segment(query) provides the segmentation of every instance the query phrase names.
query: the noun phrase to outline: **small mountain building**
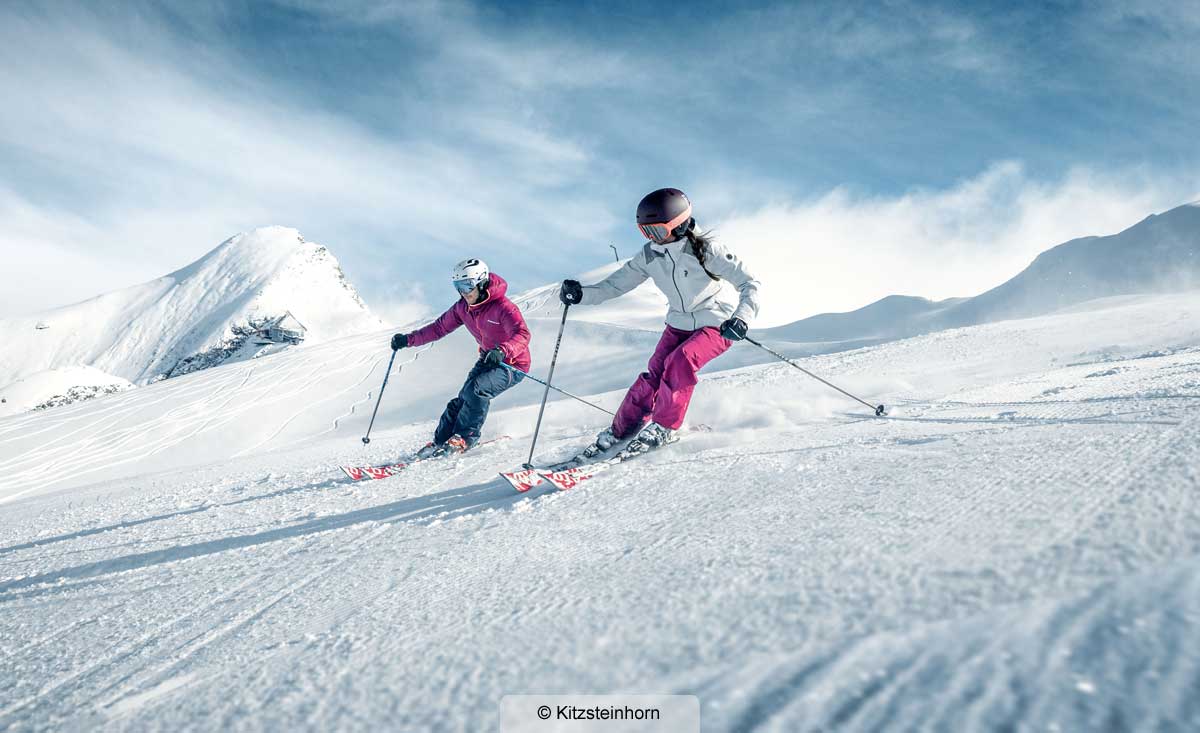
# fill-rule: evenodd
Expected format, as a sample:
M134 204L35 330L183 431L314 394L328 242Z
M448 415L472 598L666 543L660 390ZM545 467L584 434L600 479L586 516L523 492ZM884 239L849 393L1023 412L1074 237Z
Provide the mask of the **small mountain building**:
M308 329L289 311L270 322L258 334L269 341L276 343L290 343L295 344L303 341Z

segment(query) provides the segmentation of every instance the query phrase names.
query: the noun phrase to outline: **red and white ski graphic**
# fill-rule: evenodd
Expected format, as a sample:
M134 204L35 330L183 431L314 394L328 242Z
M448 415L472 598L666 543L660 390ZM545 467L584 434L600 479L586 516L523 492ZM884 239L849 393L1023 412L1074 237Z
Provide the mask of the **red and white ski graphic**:
M538 472L539 476L561 490L567 490L611 467L614 464L607 462L600 462L553 472L549 471Z
M642 452L630 453L623 447L616 455L596 461L555 471L549 468L527 469L509 472L499 472L501 476L518 492L524 493L539 485L544 480L561 490L567 490L624 461L645 454ZM708 432L712 430L709 426L701 424L685 428L686 431ZM682 437L678 435L668 443L674 444Z
M506 480L517 492L524 493L541 484L543 480L536 469L527 469L510 472L501 472L500 476Z
M626 447L612 457L591 463L556 471L543 469L537 471L538 476L547 481L560 490L567 490L622 462L644 455L647 451L631 452ZM708 430L707 426L697 426L697 430ZM677 436L667 444L673 444L679 440ZM658 450L660 447L651 450Z
M369 479L377 480L391 477L413 464L427 459L414 458L408 461L376 466L340 466L341 470L354 482ZM488 440L482 441L471 450L496 442L510 439L509 435L502 435Z
M351 480L356 481L371 479L377 480L387 478L394 475L411 464L409 463L397 463L395 464L376 466L342 466L340 467L347 475Z

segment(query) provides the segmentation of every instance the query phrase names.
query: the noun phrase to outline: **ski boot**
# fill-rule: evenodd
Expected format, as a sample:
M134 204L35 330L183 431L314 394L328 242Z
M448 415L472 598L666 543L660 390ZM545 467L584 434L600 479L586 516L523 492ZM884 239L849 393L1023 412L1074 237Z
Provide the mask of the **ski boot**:
M441 448L439 455L445 455L460 454L466 451L470 447L464 438L456 434L450 437L447 441Z
M626 447L623 453L629 456L645 453L677 440L675 431L650 421Z
M422 460L430 458L437 455L441 447L433 441L429 442L416 453L416 458Z
M584 449L581 455L582 459L586 460L590 460L603 453L609 450L618 442L618 438L614 435L611 427L603 430L596 437L595 441Z

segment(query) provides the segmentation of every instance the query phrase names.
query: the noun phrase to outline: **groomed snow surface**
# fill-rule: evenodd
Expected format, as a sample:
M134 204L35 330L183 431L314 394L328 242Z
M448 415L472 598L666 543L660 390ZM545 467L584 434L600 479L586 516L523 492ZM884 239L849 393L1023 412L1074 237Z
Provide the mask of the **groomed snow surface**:
M497 400L486 436L513 436L454 459L417 465L391 479L351 484L335 468L342 462L380 462L422 444L473 358L473 344L461 333L427 351L402 351L369 446L360 444L387 358L385 331L224 366L75 405L0 421L0 729L495 730L501 696L510 693L690 693L700 696L704 730L1197 730L1200 716L1200 294L1102 299L1049 316L970 327L804 360L804 367L895 408L884 420L745 344L716 362L699 385L689 422L711 426L658 453L615 468L568 492L515 493L495 475L524 461L541 391L529 382ZM594 319L569 322L556 380L613 408L647 356L658 334ZM549 406L538 453L564 455L604 425L604 415L558 399ZM535 320L535 373L544 374L559 320L549 304Z

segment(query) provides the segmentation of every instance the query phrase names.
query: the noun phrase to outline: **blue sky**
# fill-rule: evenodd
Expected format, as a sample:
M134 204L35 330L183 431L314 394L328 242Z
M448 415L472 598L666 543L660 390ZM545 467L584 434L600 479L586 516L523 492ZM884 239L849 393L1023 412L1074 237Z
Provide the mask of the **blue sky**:
M1115 232L1151 213L1200 197L1200 2L989 3L505 3L288 0L281 2L71 4L7 2L0 6L0 199L0 317L58 305L152 278L189 262L235 232L266 224L290 225L333 250L370 305L396 322L440 308L452 299L446 272L460 257L483 256L519 290L584 271L640 246L632 211L645 191L671 184L691 194L701 226L711 226L764 274L764 326L823 311L850 309L893 292L940 297L973 294L1014 274L1038 252L1070 237Z

